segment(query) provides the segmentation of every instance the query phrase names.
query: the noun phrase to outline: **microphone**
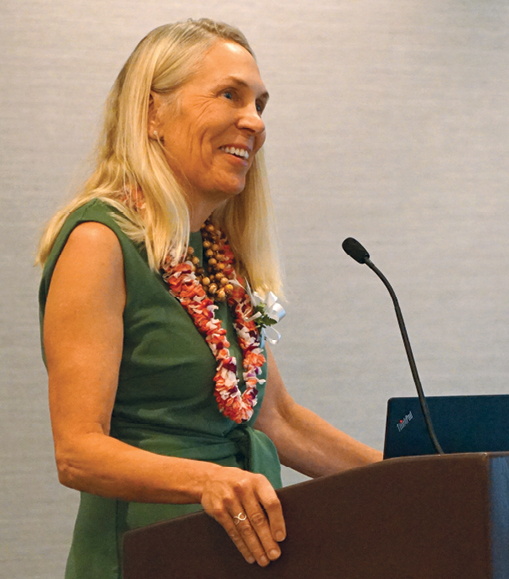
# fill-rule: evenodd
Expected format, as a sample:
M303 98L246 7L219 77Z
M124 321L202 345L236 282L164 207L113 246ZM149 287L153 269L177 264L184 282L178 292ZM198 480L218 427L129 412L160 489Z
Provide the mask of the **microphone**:
M367 258L369 260L370 256L366 249L354 238L348 238L343 241L342 247L347 254L358 262L362 264L366 263Z
M367 251L358 241L353 238L348 238L343 241L342 246L345 252L359 263L367 265L381 280L388 290L393 302L398 322L417 392L427 429L432 442L435 449L438 454L445 454L436 436L432 423L427 403L418 373L402 314L395 292L387 279L377 267L373 264Z

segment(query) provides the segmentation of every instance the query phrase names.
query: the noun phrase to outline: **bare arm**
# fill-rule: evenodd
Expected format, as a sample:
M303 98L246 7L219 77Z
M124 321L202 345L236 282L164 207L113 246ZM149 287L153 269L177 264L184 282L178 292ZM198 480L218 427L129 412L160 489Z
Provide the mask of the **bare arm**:
M110 422L117 386L123 339L123 311L126 301L122 252L116 235L106 226L96 223L86 223L78 226L71 234L54 270L46 306L43 338L48 365L50 409L59 479L64 485L87 492L128 501L174 503L201 503L208 514L221 523L246 559L264 565L281 554L276 539L284 538L285 530L280 504L269 482L263 476L206 462L158 455L128 445L109 436ZM248 513L249 520L235 527L232 517L242 511Z
M346 469L365 465L382 459L382 453L356 440L337 429L311 411L296 403L291 397L286 389L271 352L267 349L268 357L268 377L265 398L255 426L269 436L276 446L282 463L310 477L316 477L336 473Z

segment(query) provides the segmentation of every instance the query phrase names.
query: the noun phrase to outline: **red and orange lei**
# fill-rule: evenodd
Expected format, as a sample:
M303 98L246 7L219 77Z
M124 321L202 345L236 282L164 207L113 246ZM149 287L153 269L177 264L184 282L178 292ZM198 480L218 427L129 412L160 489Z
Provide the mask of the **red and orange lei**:
M252 318L254 314L250 299L242 285L237 280L231 295L228 299L228 304L234 311L234 324L239 345L243 354L243 375L246 386L244 393L240 393L236 359L230 353L226 332L221 322L213 316L217 306L208 296L194 273L194 266L190 260L173 265L174 260L168 256L163 267L163 278L168 285L170 293L177 298L192 318L196 326L205 339L217 361L215 380L215 396L219 409L224 415L237 423L242 423L251 419L257 400L257 386L265 381L259 378L265 359L260 346L259 333ZM231 278L235 279L233 255L228 245L224 243L222 250L226 258L225 265L225 273Z

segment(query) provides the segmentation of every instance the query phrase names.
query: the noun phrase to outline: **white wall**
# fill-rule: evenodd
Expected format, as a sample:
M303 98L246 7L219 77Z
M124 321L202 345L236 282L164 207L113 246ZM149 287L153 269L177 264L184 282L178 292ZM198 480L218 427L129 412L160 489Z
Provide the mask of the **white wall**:
M274 351L293 396L364 442L382 448L386 398L414 393L390 299L372 272L349 259L339 247L345 236L358 236L397 290L427 394L508 392L509 303L506 296L509 283L508 221L509 49L509 7L505 1L435 0L347 0L256 2L190 0L175 2L116 0L3 0L0 10L0 105L0 225L2 298L0 302L0 576L12 579L51 579L62 576L76 505L76 494L57 485L47 408L46 375L40 359L36 299L39 272L30 266L40 228L84 171L83 162L93 143L103 100L118 71L138 40L157 25L189 17L209 16L239 25L253 44L271 100L265 116L268 127L267 157L280 226L282 248L287 271L288 315L280 327L284 338ZM287 483L301 480L290 471L284 472Z

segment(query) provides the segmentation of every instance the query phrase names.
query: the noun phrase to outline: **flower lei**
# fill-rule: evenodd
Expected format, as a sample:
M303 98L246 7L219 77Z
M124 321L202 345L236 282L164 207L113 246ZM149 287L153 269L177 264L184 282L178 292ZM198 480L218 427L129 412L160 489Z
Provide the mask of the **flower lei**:
M253 320L253 309L251 301L244 288L237 279L234 268L234 257L228 244L224 242L220 248L225 258L225 274L234 280L234 288L227 302L234 312L234 327L237 333L237 339L243 355L243 375L246 386L244 393L239 392L236 359L230 354L226 331L222 326L221 320L215 318L214 313L218 306L210 299L196 277L193 264L190 260L179 263L171 256L167 256L162 268L164 281L168 284L170 293L178 300L192 318L196 327L205 338L217 362L215 378L215 398L220 411L227 417L239 424L248 421L252 416L258 393L257 385L266 382L259 378L265 358L260 347L259 333Z

